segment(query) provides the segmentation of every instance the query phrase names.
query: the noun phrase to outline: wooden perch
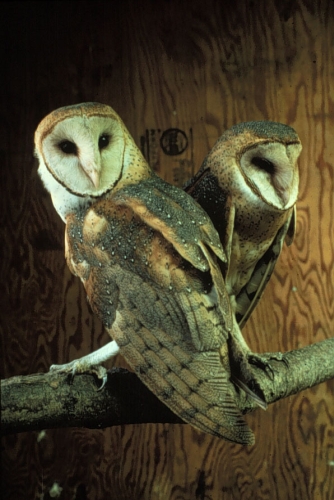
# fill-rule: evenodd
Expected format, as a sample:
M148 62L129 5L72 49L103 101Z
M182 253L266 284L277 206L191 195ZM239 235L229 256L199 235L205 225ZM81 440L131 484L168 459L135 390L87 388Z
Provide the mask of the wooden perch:
M48 428L75 427L102 428L115 425L153 422L158 423L183 423L180 419L174 414L142 384L135 374L123 369L112 369L108 374L108 380L103 390L97 391L99 382L91 375L76 375L71 384L67 375L51 373L12 377L1 381L1 431L2 435L34 430L40 430ZM271 362L276 374L272 380L261 369L254 367L254 373L259 381L268 404L318 384L334 377L334 337L304 348L288 352L284 356L285 363L277 361ZM257 407L244 393L235 391L240 409L244 414L253 410Z

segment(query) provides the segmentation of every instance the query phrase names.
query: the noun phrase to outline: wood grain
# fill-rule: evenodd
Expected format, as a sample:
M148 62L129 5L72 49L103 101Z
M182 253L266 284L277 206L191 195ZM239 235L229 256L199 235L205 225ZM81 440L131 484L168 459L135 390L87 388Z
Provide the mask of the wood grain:
M1 46L5 51L1 67L4 84L1 94L1 248L1 377L47 370L50 364L64 362L91 351L109 340L99 322L89 311L81 284L70 275L63 258L63 227L37 177L33 156L33 132L40 119L55 107L88 100L110 103L123 119L139 146L146 131L175 128L192 133L194 147L177 156L165 156L159 144L153 149L154 167L168 181L179 183L199 167L205 155L224 129L239 121L263 119L282 121L296 128L303 143L300 171L301 183L295 244L284 252L268 290L244 331L254 351L288 350L330 337L334 321L334 174L334 60L334 4L331 0L309 1L248 0L192 2L123 0L118 2L53 2L1 3ZM2 441L3 497L10 500L50 498L50 488L56 482L63 488L60 499L161 499L184 500L249 499L328 500L334 497L334 384L329 382L275 404L266 412L258 411L246 418L256 435L256 445L247 449L209 437L184 425L136 425L96 431L66 429L48 431L40 442L37 433L10 436ZM293 325L294 337L286 336Z

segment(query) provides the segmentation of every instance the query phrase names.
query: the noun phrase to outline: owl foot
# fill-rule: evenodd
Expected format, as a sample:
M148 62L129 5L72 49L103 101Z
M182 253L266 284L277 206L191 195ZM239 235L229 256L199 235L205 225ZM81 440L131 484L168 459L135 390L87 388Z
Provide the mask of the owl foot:
M119 352L119 348L116 342L112 341L107 344L103 347L83 357L63 365L51 365L50 371L68 374L73 382L74 376L79 373L94 374L102 381L102 383L98 390L102 390L106 383L107 379L107 370L100 364L115 356Z
M101 365L91 365L86 362L84 357L69 363L60 365L51 365L49 371L54 373L57 372L63 374L68 374L71 384L76 374L91 374L95 375L98 379L102 380L102 384L98 389L99 392L105 386L107 379L107 370Z
M288 362L285 358L283 353L279 352L273 353L264 353L260 354L256 353L248 353L248 359L249 363L260 368L264 370L270 379L273 380L275 372L270 362L271 360L282 361L288 368Z
M251 368L251 364L248 358L252 354L244 343L240 343L233 335L230 335L228 341L229 358L231 374L231 379L234 384L241 389L259 406L263 409L267 409L267 405L264 394Z
M235 336L231 335L228 342L229 350L229 355L231 371L231 378L234 383L251 397L261 408L266 409L267 405L263 391L252 369L252 365L262 369L271 380L274 380L275 371L271 364L271 360L282 361L288 366L288 362L281 352L269 353L264 353L260 354L251 352L248 347L244 342L240 342Z

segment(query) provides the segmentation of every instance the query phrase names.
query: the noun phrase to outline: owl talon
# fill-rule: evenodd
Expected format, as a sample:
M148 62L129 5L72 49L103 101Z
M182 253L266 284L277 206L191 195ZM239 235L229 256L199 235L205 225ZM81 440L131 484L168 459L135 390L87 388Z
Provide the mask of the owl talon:
M271 365L270 360L282 361L288 368L289 364L282 352L277 352L275 353L270 353L258 354L252 353L248 355L248 359L249 363L258 367L264 370L270 379L272 380L274 379L275 371Z
M78 374L91 374L95 375L98 379L102 380L102 384L98 391L102 390L106 383L107 379L107 369L100 365L90 365L83 361L83 359L79 359L66 364L60 365L51 365L49 371L54 373L57 372L61 374L67 374L69 379L69 383L72 384L75 376Z
M288 359L285 358L283 354L282 353L282 358L281 360L285 365L288 369L289 366L289 362Z
M106 372L102 379L102 383L100 387L97 390L97 392L99 392L105 387L108 377L107 373Z
M274 378L274 370L270 364L269 361L262 359L260 355L251 354L248 358L249 363L260 368L264 370L270 379L273 380Z

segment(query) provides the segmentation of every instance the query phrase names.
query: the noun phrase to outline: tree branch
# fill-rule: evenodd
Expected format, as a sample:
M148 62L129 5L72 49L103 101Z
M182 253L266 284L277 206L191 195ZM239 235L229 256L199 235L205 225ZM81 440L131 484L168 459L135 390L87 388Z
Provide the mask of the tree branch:
M99 391L96 380L93 375L76 375L70 384L68 376L51 372L49 373L14 377L1 381L1 431L2 435L34 430L40 430L48 428L75 427L102 428L115 425L141 423L182 423L181 419L174 414L142 384L135 374L123 369L112 369L108 374L108 380L103 390ZM275 372L273 380L259 368L254 367L254 373L261 386L268 404L296 393L330 379L334 377L334 337L303 348L285 353L284 357L285 363L278 361L271 362ZM255 409L257 405L242 392L236 390L237 402L242 412L247 413Z

